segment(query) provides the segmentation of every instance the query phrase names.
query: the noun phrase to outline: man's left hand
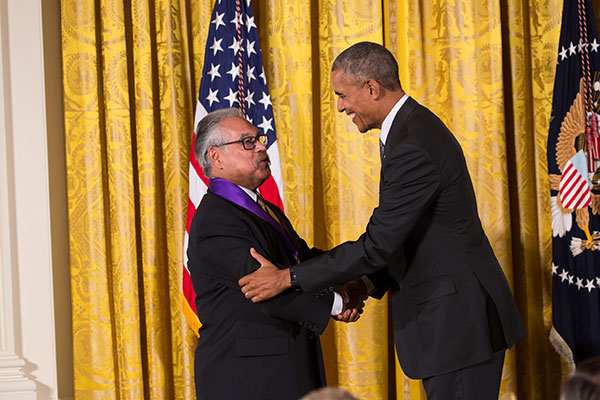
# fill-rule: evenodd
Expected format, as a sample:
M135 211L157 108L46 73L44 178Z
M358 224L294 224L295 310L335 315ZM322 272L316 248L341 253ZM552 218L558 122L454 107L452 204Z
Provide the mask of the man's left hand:
M261 266L258 270L241 278L238 283L246 298L255 303L263 301L273 297L291 287L290 277L288 269L279 269L255 250L251 247L250 252L251 256L257 260Z

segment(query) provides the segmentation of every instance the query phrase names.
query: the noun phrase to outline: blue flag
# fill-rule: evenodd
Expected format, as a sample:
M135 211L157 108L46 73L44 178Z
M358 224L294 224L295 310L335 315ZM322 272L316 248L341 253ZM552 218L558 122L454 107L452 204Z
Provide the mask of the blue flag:
M600 188L597 174L600 163L598 156L597 114L600 109L600 49L591 0L564 0L563 11L547 149L548 167L551 190L552 230L552 280L553 330L551 336L553 344L569 362L578 363L587 358L600 355L600 215ZM584 188L591 183L591 202L580 202L581 208L576 207L577 202L562 202L571 194L567 175L569 166L585 153L585 158L579 163L578 170L588 175L583 177L586 183L579 187ZM585 196L587 191L582 189L577 195Z

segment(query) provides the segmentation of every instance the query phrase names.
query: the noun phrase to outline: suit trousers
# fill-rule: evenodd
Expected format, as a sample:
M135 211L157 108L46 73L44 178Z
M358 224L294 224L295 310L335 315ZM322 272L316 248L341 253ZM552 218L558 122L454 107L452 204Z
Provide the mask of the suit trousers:
M423 379L423 384L426 392L428 400L497 400L499 392L502 374L503 364L506 350L502 350L493 354L491 358L481 363L448 373Z

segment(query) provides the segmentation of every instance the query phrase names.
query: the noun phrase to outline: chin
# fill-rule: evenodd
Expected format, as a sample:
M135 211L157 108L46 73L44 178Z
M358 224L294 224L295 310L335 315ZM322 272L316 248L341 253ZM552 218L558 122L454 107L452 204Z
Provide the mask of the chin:
M366 133L364 132L368 131L368 127L367 129L364 125L356 123L355 124L356 127L360 133Z
M263 172L262 170L260 176L261 182L261 186L271 175L271 171L269 167L267 167Z
M256 182L256 188L255 190L262 186L266 180L267 180L270 175L270 173L266 178L262 179L262 178Z

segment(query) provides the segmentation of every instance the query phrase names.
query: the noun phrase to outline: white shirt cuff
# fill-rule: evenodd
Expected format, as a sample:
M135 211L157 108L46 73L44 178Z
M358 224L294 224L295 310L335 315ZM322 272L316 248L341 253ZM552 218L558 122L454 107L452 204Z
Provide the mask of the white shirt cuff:
M335 316L341 314L343 310L343 301L342 297L339 293L335 292L334 293L334 299L330 314L331 316Z

